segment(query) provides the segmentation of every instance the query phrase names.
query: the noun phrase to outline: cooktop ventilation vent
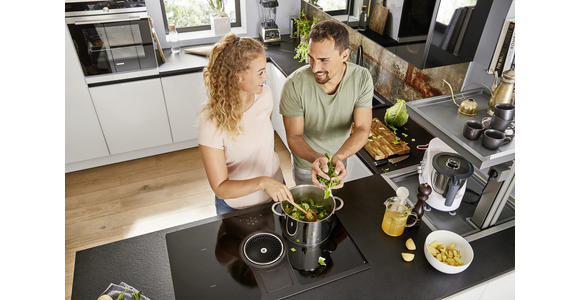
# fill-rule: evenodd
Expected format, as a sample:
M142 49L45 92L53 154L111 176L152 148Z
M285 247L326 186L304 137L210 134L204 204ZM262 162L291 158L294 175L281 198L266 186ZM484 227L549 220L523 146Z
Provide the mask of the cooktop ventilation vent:
M280 238L274 234L270 233L255 233L255 234L248 236L242 244L241 250L242 254L242 258L251 264L257 267L270 267L275 265L280 262L284 252L284 244Z

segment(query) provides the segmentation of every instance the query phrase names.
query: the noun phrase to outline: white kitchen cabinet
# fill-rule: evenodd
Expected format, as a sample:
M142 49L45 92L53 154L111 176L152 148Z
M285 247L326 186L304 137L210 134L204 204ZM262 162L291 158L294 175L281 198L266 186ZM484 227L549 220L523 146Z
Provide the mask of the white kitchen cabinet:
M106 140L111 154L116 154L173 143L160 79L156 78L123 83L113 84L89 88L103 131Z
M473 299L484 300L510 300L515 299L515 272L513 271L496 277L477 285L445 298L445 300L469 300Z
M347 175L345 179L345 183L351 181L365 177L370 176L373 174L365 164L361 160L355 153L347 159Z
M66 34L65 35L65 163L72 163L110 155L109 153L89 91L88 87L84 79L84 75L68 30L65 25Z
M190 140L194 140L197 146L198 130L198 119L202 107L207 101L206 89L203 80L203 72L197 72L188 74L165 77L161 78L171 129L174 143Z
M267 63L266 73L267 77L267 85L271 88L273 96L273 105L272 120L273 128L284 143L288 150L290 150L286 139L286 135L282 117L279 110L280 98L283 86L286 80L286 76L274 65L271 63Z

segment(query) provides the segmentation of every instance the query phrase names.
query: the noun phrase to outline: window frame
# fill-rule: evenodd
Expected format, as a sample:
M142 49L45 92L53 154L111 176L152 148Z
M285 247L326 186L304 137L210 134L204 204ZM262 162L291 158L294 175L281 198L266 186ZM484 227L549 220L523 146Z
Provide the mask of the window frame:
M323 11L326 13L332 16L343 15L347 14L349 15L353 13L353 4L354 0L345 0L346 8L346 9L335 10Z
M211 25L197 25L199 26L181 27L175 29L179 33L189 32L206 31L211 29ZM237 27L241 27L241 17L240 0L232 0L235 1L234 6L235 6L236 22L230 23L232 28ZM164 25L165 33L166 35L169 34L169 30L166 12L164 4L164 0L159 0L161 7L161 12Z

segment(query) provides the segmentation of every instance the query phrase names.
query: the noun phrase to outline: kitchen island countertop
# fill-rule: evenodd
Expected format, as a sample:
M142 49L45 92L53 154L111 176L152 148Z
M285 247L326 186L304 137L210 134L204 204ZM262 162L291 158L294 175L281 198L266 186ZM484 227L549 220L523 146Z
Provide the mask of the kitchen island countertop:
M431 230L423 224L405 231L402 236L395 238L385 235L380 228L384 210L383 201L395 193L379 174L346 183L344 188L334 193L345 200L345 206L336 214L369 263L370 269L296 295L295 298L312 297L339 299L434 299L447 296L513 270L515 265L515 227L509 228L471 242L475 255L473 262L466 271L453 275L443 274L431 267L424 256L423 252L424 240ZM168 233L220 220L225 216L218 216L84 250L76 253L72 299L95 299L110 283L123 281L143 290L146 295L152 299L175 299L165 236ZM404 244L408 237L413 237L418 249L414 251L415 259L409 263L402 261L400 253L406 251ZM243 210L230 215L245 214Z

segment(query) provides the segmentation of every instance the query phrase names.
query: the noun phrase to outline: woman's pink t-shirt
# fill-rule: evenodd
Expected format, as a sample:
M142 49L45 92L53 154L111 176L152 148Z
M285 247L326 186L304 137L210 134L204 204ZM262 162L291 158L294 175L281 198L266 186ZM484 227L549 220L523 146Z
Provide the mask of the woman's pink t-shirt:
M274 132L270 117L273 107L272 93L270 88L264 84L262 93L255 95L254 102L247 111L243 113L241 121L241 134L234 137L218 129L213 121L208 120L208 111L202 111L199 126L199 144L210 147L224 150L229 180L245 180L263 176L271 177L282 182L283 178L278 157L274 150ZM238 198L224 199L227 204L233 208L240 209L268 202L271 198L263 191L258 191Z

